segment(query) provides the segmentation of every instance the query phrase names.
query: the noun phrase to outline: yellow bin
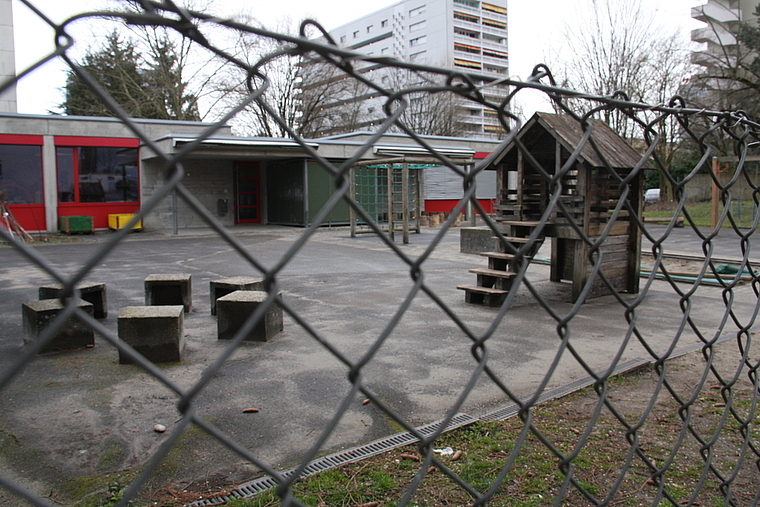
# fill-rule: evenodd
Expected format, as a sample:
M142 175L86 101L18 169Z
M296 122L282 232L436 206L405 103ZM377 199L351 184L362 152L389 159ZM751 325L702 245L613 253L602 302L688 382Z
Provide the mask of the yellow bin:
M114 230L125 228L130 221L136 215L132 214L108 214L108 225L109 229ZM142 220L140 220L131 228L134 230L142 230L143 227Z

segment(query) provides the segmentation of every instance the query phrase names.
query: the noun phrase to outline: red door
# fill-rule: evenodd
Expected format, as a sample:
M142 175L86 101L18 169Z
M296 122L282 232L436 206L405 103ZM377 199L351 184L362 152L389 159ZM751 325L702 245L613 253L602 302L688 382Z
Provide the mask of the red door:
M238 162L234 163L235 173L235 224L256 223L261 223L259 165L255 162Z

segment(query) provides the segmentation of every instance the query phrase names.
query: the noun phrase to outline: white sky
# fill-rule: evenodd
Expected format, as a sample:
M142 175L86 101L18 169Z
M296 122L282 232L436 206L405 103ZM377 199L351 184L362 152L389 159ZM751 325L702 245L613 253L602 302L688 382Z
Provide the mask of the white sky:
M562 44L562 28L565 21L573 18L577 3L572 0L508 0L510 71L512 76L526 78L535 64L543 62L552 48ZM244 5L255 18L267 26L274 26L288 18L294 22L310 17L316 19L329 30L375 10L393 4L397 0L377 0L372 3L353 0L281 0L275 1L247 0L214 0L210 11L229 17L240 12L240 5ZM17 91L19 113L43 114L55 109L63 101L61 91L65 83L65 66L60 62L49 62L42 68L37 70L20 82ZM13 0L17 73L49 54L53 47L53 31L18 0ZM642 2L655 1L660 17L675 28L681 26L686 32L696 26L690 16L690 9L705 0L632 0ZM104 0L79 0L75 2L56 0L31 0L37 7L54 22L59 23L71 15L104 5ZM83 35L77 37L83 48L87 46L89 33L85 31Z

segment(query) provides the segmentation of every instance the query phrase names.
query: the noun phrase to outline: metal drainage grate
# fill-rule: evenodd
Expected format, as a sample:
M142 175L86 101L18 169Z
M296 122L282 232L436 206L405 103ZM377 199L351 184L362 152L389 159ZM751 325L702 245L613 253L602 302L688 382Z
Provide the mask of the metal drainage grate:
M336 467L361 460L403 446L416 443L420 440L408 431L365 444L361 446L331 454L310 462L303 471L302 478ZM186 505L186 507L202 507L222 505L233 499L250 497L277 486L278 482L269 475L249 482L239 486L227 494L212 498L199 500ZM468 414L461 413L454 416L443 432L448 432L463 426L479 421ZM431 435L437 431L442 422L438 421L416 428L417 432L425 436ZM294 473L297 469L293 468L282 473L286 477Z

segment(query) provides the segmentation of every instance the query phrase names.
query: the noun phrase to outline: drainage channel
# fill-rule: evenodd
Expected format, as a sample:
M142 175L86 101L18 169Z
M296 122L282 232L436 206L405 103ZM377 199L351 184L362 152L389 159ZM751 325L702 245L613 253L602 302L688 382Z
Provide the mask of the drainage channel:
M305 477L311 475L346 464L362 460L400 447L418 442L418 438L412 432L404 432L347 450L325 456L311 462L305 467L301 477ZM239 486L227 494L208 499L203 499L186 505L186 507L201 507L222 505L233 499L247 498L277 486L278 482L272 476L266 476ZM461 413L454 416L443 431L448 432L479 420L467 414ZM417 433L427 436L431 435L437 431L442 422L438 421L416 428ZM283 472L283 476L288 477L295 472L296 468Z
M306 477L323 471L368 458L406 445L413 444L419 441L412 432L404 432L359 446L322 457L309 463L300 476ZM212 498L199 500L186 505L185 507L205 507L222 505L234 499L248 498L277 486L278 481L269 475L243 484L226 494ZM476 418L464 413L457 414L443 431L448 432L479 421L488 422L504 420L517 415L520 407L516 402ZM596 380L593 376L587 375L563 385L547 390L539 396L537 403L541 403L562 397L594 384ZM610 375L611 376L627 373L640 367L653 363L653 359L636 358L619 363ZM668 357L674 358L703 348L704 343L696 343L677 348ZM431 435L439 428L441 420L416 428L417 432L425 436ZM298 469L294 468L281 473L285 477L292 475ZM731 335L724 335L714 342L719 343L731 338Z

